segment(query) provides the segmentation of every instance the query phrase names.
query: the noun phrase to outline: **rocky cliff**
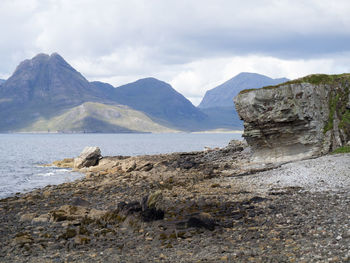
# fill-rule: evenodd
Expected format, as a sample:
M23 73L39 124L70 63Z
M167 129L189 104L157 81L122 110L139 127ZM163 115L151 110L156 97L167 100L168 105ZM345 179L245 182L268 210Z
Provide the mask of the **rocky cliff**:
M318 74L287 82L279 85L266 87L259 89L245 90L235 97L234 101L238 114L244 121L244 131L243 135L252 149L254 161L272 162L287 161L317 156L328 153L336 148L344 145L350 138L350 95L349 91L350 79L350 74L334 75L322 75Z

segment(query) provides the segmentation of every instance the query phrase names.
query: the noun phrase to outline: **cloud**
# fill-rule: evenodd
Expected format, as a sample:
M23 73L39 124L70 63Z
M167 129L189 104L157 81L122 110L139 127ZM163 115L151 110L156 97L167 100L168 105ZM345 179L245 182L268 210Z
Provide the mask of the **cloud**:
M1 0L0 5L0 76L9 76L20 61L41 52L51 53L58 52L70 63L91 80L108 80L114 85L120 85L138 78L152 76L171 82L177 90L196 101L205 91L243 71L253 71L273 76L298 77L306 73L323 72L327 73L349 71L347 58L350 53L350 18L348 14L350 3L346 0L331 1L321 0L253 0L249 1L227 0L176 0L98 0Z
M200 100L207 90L217 86L230 79L241 72L253 72L262 74L274 78L286 77L292 79L315 73L338 74L346 72L350 72L350 54L343 54L336 57L315 59L295 59L291 60L275 58L276 57L251 55L252 56L240 56L224 58L214 58L198 61L184 65L182 69L178 68L172 79L167 79L176 89L190 99L195 105L199 104Z

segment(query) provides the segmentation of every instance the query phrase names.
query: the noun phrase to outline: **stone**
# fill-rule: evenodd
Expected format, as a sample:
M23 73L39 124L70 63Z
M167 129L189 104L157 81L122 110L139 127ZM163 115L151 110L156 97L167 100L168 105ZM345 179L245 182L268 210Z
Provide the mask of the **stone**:
M344 145L350 138L350 133L349 124L346 118L341 116L341 110L348 102L349 98L341 94L346 94L348 88L346 84L348 80L343 79L342 75L334 75L329 82L315 84L311 83L308 77L276 86L260 89L243 91L234 98L235 106L240 117L244 122L244 132L243 136L251 147L252 153L252 161L259 162L285 162L319 156L328 153L336 148Z
M164 217L165 214L163 210L152 207L153 208L148 208L142 211L141 215L144 222L149 222L157 220L161 220L165 218Z
M135 160L125 160L121 165L121 169L125 172L131 172L135 170L137 166Z
M31 235L27 233L20 233L18 234L17 234L15 238L13 240L13 244L18 245L22 245L30 243L34 242L33 241L33 239Z
M157 204L156 200L159 200L161 194L157 193L154 197L154 201L150 201L150 207L148 202L149 198L148 196L143 197L141 201L141 202L134 201L129 203L121 202L118 205L118 210L117 208L118 214L119 216L127 218L131 215L135 216L139 216L144 222L149 222L157 220L161 220L164 219L165 212L161 209L157 208Z
M84 167L88 167L97 165L99 161L102 157L99 147L85 147L81 154L76 158L74 160L74 168L79 169L83 168Z
M50 212L50 221L56 222L67 221L65 220L72 221L78 219L83 218L88 214L89 210L88 208L81 206L64 205L57 209Z
M98 210L93 208L93 210L92 208L87 216L92 219L95 220L99 219L104 216L107 212L106 210Z
M51 194L51 191L47 190L43 192L43 197L47 199Z
M208 213L203 212L189 218L187 222L187 227L205 228L206 229L211 230L211 231L215 229L215 221L212 216Z
M19 220L20 222L31 221L36 215L36 213L25 213L27 214L23 214L20 218Z
M154 165L151 163L147 163L143 165L138 169L138 170L147 172L153 169ZM136 166L135 167L136 169Z
M76 229L72 228L67 228L65 231L60 237L65 239L69 239L74 237L78 234L77 233Z
M38 217L32 219L32 223L43 223L48 222L50 217L49 214L43 214Z
M77 235L76 237L75 235L74 242L76 244L81 245L88 244L90 242L90 238L86 236L82 235Z
M232 151L242 151L245 147L246 149L247 145L246 141L235 140L231 140L227 146L226 148Z
M91 203L84 199L77 197L76 197L72 199L72 203L71 204L75 206L83 206L87 207L91 205Z

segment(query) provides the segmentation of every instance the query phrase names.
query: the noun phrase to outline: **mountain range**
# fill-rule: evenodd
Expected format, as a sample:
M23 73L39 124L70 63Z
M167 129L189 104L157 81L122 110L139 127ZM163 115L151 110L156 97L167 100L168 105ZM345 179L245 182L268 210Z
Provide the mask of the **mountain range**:
M165 82L152 78L145 78L116 88L109 84L97 81L90 82L70 65L57 52L50 55L40 54L31 59L23 61L16 69L12 76L5 81L0 82L0 132L140 132L162 132L206 130L220 128L234 129L241 128L241 124L235 111L233 105L225 107L217 107L217 101L228 100L227 96L228 90L235 89L234 94L245 88L258 88L257 84L271 85L275 83L259 81L259 77L267 77L260 75L255 79L255 85L242 85L240 90L235 79L251 73L243 73L207 93L199 107L195 107L191 102Z
M92 82L93 85L101 89L109 89L109 97L119 104L128 106L134 109L146 113L149 117L156 122L175 129L186 130L191 130L200 127L204 121L204 123L208 121L208 117L197 108L181 94L171 87L168 83L152 78L146 78L115 88L107 83L97 82Z

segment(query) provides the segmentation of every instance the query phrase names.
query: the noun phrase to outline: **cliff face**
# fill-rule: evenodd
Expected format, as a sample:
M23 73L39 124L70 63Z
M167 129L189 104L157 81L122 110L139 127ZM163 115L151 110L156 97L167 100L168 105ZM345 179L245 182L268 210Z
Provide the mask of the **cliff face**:
M234 100L238 114L244 121L244 137L252 148L253 156L253 161L274 162L296 160L325 154L345 144L350 138L350 99L349 95L350 73L340 75L312 75L276 86L272 86L259 89L242 91Z

